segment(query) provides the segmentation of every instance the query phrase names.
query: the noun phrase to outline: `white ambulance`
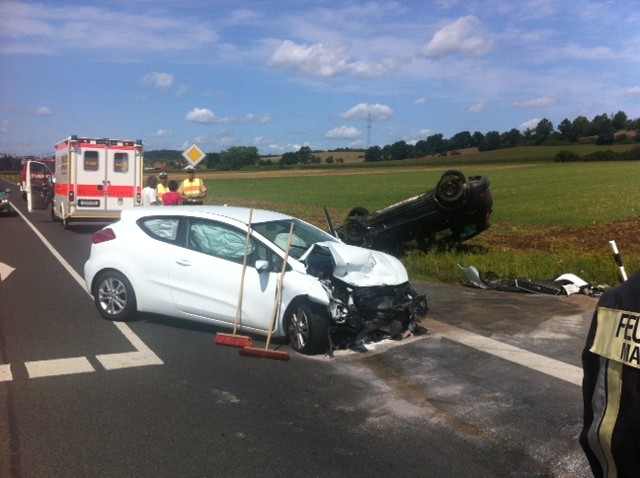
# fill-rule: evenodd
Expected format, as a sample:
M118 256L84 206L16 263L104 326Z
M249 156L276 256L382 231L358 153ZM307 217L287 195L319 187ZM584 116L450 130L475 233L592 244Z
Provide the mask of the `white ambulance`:
M121 210L141 205L143 173L143 146L141 141L80 137L73 135L59 142L55 147L55 172L52 198L52 218L61 222L65 228L70 224L109 223L119 219Z

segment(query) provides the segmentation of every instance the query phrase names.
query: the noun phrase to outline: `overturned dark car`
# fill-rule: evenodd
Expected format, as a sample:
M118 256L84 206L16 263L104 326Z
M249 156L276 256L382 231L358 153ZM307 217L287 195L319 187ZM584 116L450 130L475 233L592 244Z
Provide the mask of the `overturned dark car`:
M490 227L489 219L492 212L493 201L490 189L490 182L486 176L474 176L466 178L462 172L450 169L443 174L434 189L371 213L363 207L358 207L351 210L344 224L335 230L344 243L390 252L394 254L403 253L409 244L413 244L421 250L428 250L435 246L446 246L471 239Z

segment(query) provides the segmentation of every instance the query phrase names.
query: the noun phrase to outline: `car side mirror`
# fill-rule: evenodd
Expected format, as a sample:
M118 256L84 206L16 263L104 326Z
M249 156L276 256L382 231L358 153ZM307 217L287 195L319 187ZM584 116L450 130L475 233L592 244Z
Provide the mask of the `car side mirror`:
M258 272L261 273L269 270L269 262L265 260L257 260L255 263L255 267Z

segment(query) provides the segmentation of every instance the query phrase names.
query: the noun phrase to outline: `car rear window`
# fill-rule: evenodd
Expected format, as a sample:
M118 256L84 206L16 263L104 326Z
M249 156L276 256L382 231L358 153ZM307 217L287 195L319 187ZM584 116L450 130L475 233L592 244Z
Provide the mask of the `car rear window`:
M156 239L168 242L174 242L177 237L180 219L176 217L167 217L163 218L154 217L150 218L143 218L138 221L138 223L143 230L150 236Z

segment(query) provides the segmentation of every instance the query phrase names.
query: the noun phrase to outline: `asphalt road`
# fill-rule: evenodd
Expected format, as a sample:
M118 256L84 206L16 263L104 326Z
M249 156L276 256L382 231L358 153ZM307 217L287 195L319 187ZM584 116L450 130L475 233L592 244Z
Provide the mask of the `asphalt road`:
M149 315L120 326L101 319L79 278L89 251L92 228L64 230L45 212L0 217L0 474L1 478L62 477L467 477L591 477L577 440L581 422L580 353L596 300L582 296L551 297L421 283L413 284L428 297L431 313L423 324L430 333L403 341L378 344L365 354L341 353L334 357L304 357L283 346L292 355L289 362L238 356L238 349L212 344L217 328ZM11 203L25 210L15 186Z

